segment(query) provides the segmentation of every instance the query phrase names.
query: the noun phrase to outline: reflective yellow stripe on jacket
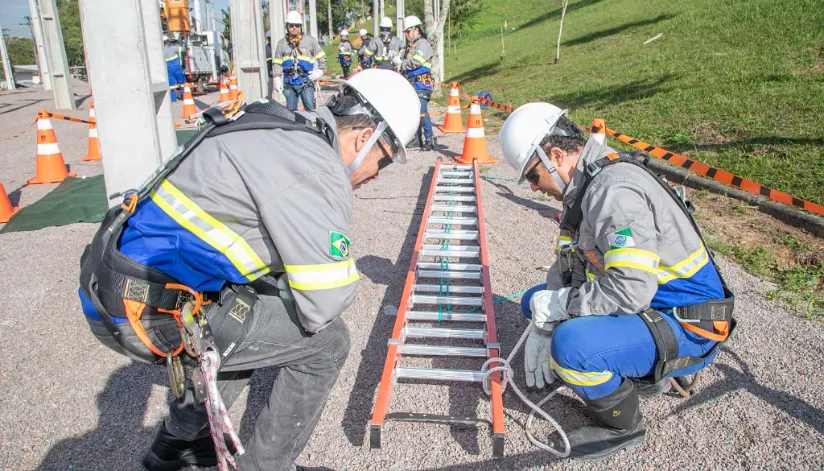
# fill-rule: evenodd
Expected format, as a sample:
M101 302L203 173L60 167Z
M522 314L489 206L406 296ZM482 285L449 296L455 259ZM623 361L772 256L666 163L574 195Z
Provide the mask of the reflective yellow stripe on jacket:
M203 210L166 179L160 185L151 195L152 200L167 214L179 224L228 258L241 275L247 278L250 282L271 271L244 239L226 226Z
M426 61L424 57L419 54L415 54L414 56L413 54L412 60L419 62L423 68L424 67L431 68L431 63Z
M660 257L655 253L639 249L631 248L610 249L604 256L605 269L616 268L620 267L637 269L649 272L658 275L658 269Z
M658 284L664 284L677 278L689 278L697 272L709 262L709 255L702 243L698 250L697 250L681 261L671 267L662 265L658 269Z
M336 288L348 285L358 280L359 276L357 270L354 259L350 259L344 261L310 265L283 265L287 274L289 286L294 289L306 291L328 289Z

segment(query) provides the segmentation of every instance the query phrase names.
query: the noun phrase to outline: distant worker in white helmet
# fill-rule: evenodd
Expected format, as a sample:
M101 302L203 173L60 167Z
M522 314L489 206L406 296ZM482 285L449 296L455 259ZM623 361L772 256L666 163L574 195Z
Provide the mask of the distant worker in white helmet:
M420 99L420 111L421 115L420 126L417 134L418 146L424 150L434 150L431 118L428 113L428 106L433 86L431 71L431 61L433 54L432 47L424 35L420 19L415 16L407 16L404 20L404 31L408 45L402 54L392 59L393 65L399 68L400 72L413 84Z
M394 58L400 56L402 50L404 46L403 41L398 37L391 34L393 23L389 17L383 17L379 23L380 33L380 37L374 39L374 44L376 48L375 60L378 68L391 69L397 69L392 62Z
M367 69L375 66L374 58L377 48L375 41L371 34L365 29L360 29L359 34L361 41L361 45L358 51L360 62L361 69Z
M646 432L638 397L661 394L674 387L687 396L685 376L695 374L712 362L735 327L732 293L728 290L692 216L692 205L647 167L644 153L622 154L599 142L597 135L585 141L578 126L568 118L566 111L548 103L530 103L513 111L498 134L504 156L530 188L563 202L560 235L555 247L557 260L544 282L529 290L522 298L521 311L531 319L531 330L524 348L524 362L527 385L541 388L558 377L583 400L596 422L568 433L572 459L603 460L622 450L642 446Z
M315 109L314 85L316 81L320 79L326 69L327 58L325 53L315 38L303 33L303 16L298 12L293 10L288 13L286 19L287 36L280 39L274 51L273 60L274 89L285 96L289 110L296 110L298 106L298 96L302 100L304 109L308 111Z
M349 72L352 62L353 49L348 37L349 35L348 30L343 29L340 34L341 40L338 49L338 57L343 73L344 78L349 78Z
M350 350L350 333L341 315L355 299L359 277L352 250L368 251L369 241L351 241L350 222L354 204L354 191L392 163L406 163L405 144L412 139L418 124L418 100L413 88L396 72L369 69L341 84L341 91L313 112L292 113L277 102L262 100L246 105L236 120L226 120L219 112L206 115L209 125L148 184L125 197L124 204L111 211L81 259L81 306L91 329L104 344L129 357L149 363L185 364L195 372L169 369L174 399L143 464L150 471L175 471L191 466L214 467L220 458L234 459L240 471L305 470L294 463L311 437ZM229 408L257 368L279 367L267 406L258 415L252 436L240 454L229 439L226 449L220 445L224 418L208 418L206 402L215 392ZM216 386L206 374L198 379L204 351L220 359ZM191 306L190 299L197 300L196 308L181 314L180 305ZM194 328L202 335L188 334Z

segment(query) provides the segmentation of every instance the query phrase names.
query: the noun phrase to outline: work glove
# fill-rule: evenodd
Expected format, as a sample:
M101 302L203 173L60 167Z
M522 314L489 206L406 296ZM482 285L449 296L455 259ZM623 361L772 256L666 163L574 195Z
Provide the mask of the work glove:
M318 69L313 69L308 75L310 80L314 82L315 81L316 81L322 77L324 72L323 71Z
M283 77L281 76L277 76L272 79L274 80L273 87L276 92L282 94L284 89L283 84Z
M537 328L537 326L533 326L529 335L525 343L524 352L524 362L526 383L529 388L543 388L545 385L553 383L555 379L555 375L550 366L551 342L552 330L546 330ZM549 329L554 328L555 324L546 324Z
M555 291L543 290L535 292L530 301L530 308L532 312L532 321L538 329L545 329L546 323L554 323L571 318L567 312L567 305L570 287L565 287Z
M396 56L392 58L392 63L394 66L399 68L401 66L402 62L402 60L400 56Z

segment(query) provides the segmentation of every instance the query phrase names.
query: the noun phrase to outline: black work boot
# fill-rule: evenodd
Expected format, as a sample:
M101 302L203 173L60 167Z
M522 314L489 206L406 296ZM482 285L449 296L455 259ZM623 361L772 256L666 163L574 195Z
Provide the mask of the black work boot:
M608 458L622 450L638 447L645 441L645 426L639 406L638 393L633 382L625 379L619 388L612 393L602 398L584 401L598 424L586 426L573 431L568 436L571 449L570 457L587 460L600 460Z
M143 459L143 466L150 471L176 471L190 465L209 467L217 465L217 456L211 434L191 441L181 440L170 433L164 425L160 429L150 449ZM234 453L234 447L229 439L227 446L230 452Z
M669 392L672 388L669 377L663 378L659 381L654 383L643 378L635 379L630 379L635 385L640 397L646 398L658 396Z
M433 141L431 138L424 141L422 148L425 151L430 151L434 150L434 146Z

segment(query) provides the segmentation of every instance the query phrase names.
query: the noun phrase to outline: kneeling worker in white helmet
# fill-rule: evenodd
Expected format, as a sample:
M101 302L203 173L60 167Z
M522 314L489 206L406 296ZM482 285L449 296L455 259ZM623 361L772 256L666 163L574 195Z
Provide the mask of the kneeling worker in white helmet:
M505 157L532 189L563 201L561 232L556 245L557 263L550 269L546 282L532 288L522 298L522 312L533 321L524 351L527 385L540 387L552 382L555 375L584 400L596 423L573 431L568 435L573 458L597 460L643 444L646 432L638 397L664 393L672 384L684 385L683 376L693 374L707 366L734 329L733 300L691 215L691 206L647 168L643 155L618 153L593 137L585 141L578 126L560 109L548 103L530 103L515 110L503 125L499 137Z
M80 299L92 331L111 349L148 363L197 362L179 329L190 329L186 314L170 315L180 306L179 292L212 301L197 311L204 339L211 339L221 362L216 383L226 407L230 407L256 368L280 367L268 404L258 416L253 435L242 454L233 456L241 471L296 470L294 462L309 440L350 349L349 331L341 315L355 299L358 275L349 240L354 191L392 163L406 163L405 144L413 138L418 125L419 103L413 87L399 74L385 70L366 70L343 83L340 93L314 112L294 113L267 99L247 105L236 121L208 115L215 122L140 191L127 195L124 206L112 210L82 259ZM170 403L169 414L142 464L151 471L175 471L191 465L209 467L219 462L213 438L222 436L219 427L210 428L202 388L184 387L183 371L171 381L176 398Z
M297 110L299 96L303 104L304 109L310 111L315 108L314 83L321 78L326 69L327 57L316 38L303 33L303 17L298 11L290 11L286 18L286 24L287 32L286 37L280 39L273 53L273 88L279 93L283 93L286 99L287 107L291 110Z

